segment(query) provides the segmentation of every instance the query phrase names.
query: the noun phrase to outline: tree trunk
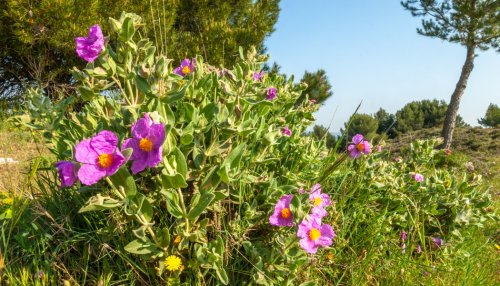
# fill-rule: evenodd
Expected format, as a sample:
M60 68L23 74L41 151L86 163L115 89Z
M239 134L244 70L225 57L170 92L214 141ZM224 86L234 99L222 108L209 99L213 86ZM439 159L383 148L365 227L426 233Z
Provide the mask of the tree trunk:
M449 103L444 123L442 133L442 137L444 137L444 142L442 146L443 148L448 149L451 147L452 139L458 113L459 106L461 98L465 91L468 79L473 69L474 63L474 55L475 45L470 43L467 47L467 53L466 57L459 80L456 85L455 89L451 97L450 103Z

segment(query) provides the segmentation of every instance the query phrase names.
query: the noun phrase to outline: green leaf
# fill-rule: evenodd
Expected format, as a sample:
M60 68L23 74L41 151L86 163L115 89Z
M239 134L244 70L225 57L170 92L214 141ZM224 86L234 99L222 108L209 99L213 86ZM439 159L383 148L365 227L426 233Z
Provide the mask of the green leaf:
M142 77L138 75L136 75L135 78L136 84L140 91L146 95L150 95L152 94L151 89L151 87L147 81L147 80Z
M131 39L135 33L134 22L134 21L132 18L126 17L122 25L122 28L119 37L123 42L125 42Z
M181 174L177 174L173 175L162 174L161 177L162 186L166 189L171 189L184 188L188 186L184 178Z
M223 267L216 266L215 269L218 279L219 277L220 282L224 284L224 285L228 285L229 281L227 274Z
M122 166L115 174L110 177L109 177L111 181L116 188L123 187L127 196L128 197L132 197L136 195L137 191L136 185L132 175L130 173L126 167L127 166Z
M177 218L182 218L184 217L181 206L180 205L180 201L178 193L176 191L166 190L161 190L160 193L165 197L166 201L167 211L173 216Z
M80 86L79 88L78 86L78 90L83 99L89 101L93 99L93 98L97 96L89 87L84 86Z
M194 220L201 215L201 214L210 204L214 199L215 197L216 196L212 193L204 193L196 205L191 208L187 217L191 220Z
M127 251L134 254L141 254L139 255L148 254L154 254L158 252L159 251L155 245L148 240L144 241L139 239L136 239L127 244L124 248Z
M97 194L97 195L92 197L86 202L84 206L80 208L79 213L81 213L91 211L108 209L115 208L121 206L124 202L113 199L108 196L103 197L101 194Z

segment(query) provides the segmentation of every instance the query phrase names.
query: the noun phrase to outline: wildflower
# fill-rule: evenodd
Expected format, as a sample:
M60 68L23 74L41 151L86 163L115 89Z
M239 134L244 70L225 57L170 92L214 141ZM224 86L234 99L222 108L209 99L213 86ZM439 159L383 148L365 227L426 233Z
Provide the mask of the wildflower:
M74 163L67 161L60 161L56 163L56 167L58 170L59 178L61 182L61 187L70 187L74 185L77 179Z
M287 127L289 126L285 126L282 131L282 133L285 137L286 136L290 137L292 134L291 130Z
M253 80L255 81L259 81L263 78L264 74L264 71L259 71L261 72L254 72L253 75Z
M302 188L301 187L298 191L299 194L304 194L305 192L306 191Z
M383 146L379 145L377 147L377 152L381 152L382 151L382 147Z
M401 236L402 241L404 242L407 238L407 234L403 229Z
M171 255L167 257L164 262L166 269L170 271L178 271L178 270L182 271L183 267L184 268L181 260L178 256L174 255Z
M444 242L445 243L443 239L435 237L431 237L431 241L432 240L434 244L434 248L442 248L440 247L444 246Z
M75 38L76 46L76 51L78 56L90 63L92 63L99 55L102 51L104 47L104 37L100 26L96 24L90 27L90 31L87 37L79 37Z
M91 185L97 183L103 176L111 176L118 170L121 165L125 163L125 158L117 147L118 139L116 135L110 131L105 130L100 132L91 139L87 139L79 142L75 148L75 157L77 161L83 164L76 174L78 178L84 185Z
M310 99L309 102L309 104L313 105L311 104L316 104L317 102L317 100L315 99Z
M175 243L173 244L179 244L181 241L181 236L180 235L176 235L173 242Z
M194 70L194 66L196 65L196 61L197 60L193 59L192 63L190 59L186 58L181 63L181 65L173 70L174 73L183 76L185 76L193 72Z
M267 89L267 94L266 99L268 100L272 100L276 97L277 89L274 87L269 87L271 88Z
M421 246L422 245L418 244L417 248L417 252L419 255L422 251Z
M152 168L158 165L162 159L162 147L165 137L164 124L160 123L156 123L149 117L148 113L144 113L144 116L133 125L131 130L133 137L125 140L122 145L122 149L131 148L134 150L130 159L133 161L131 169L134 174L141 172L147 167Z
M322 191L321 189L321 185L319 183L315 183L317 184L313 185L310 191L312 193L317 191L321 192Z
M413 175L414 180L420 183L423 182L424 178L423 175L422 175L418 173L417 173Z
M12 205L14 200L12 199L14 198L5 198L1 200L2 204L7 205Z
M278 226L293 226L293 214L290 209L290 203L294 195L291 194L282 196L276 204L275 207L273 214L269 217L269 222L271 225Z
M348 150L350 153L351 157L355 158L359 157L362 152L365 154L369 154L371 150L371 147L369 142L365 140L364 139L363 135L359 134L356 134L352 139L353 144L348 145Z
M319 188L311 192L309 199L313 202L313 206L315 207L319 207L323 208L329 205L330 205L331 200L329 195L324 193L321 193L321 189Z
M320 220L317 217L311 216L308 219L304 219L299 225L297 235L301 239L299 243L302 248L308 253L313 254L317 252L317 248L320 247L330 246L333 242L333 238L335 237L335 233L330 225L326 224L321 224Z

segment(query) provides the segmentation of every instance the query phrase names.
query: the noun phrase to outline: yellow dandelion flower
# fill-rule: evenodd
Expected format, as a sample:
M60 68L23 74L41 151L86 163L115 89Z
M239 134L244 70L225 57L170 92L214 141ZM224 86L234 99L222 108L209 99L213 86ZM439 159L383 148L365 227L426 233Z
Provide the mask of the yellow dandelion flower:
M164 262L166 269L170 271L175 271L180 270L181 272L184 268L181 260L178 256L172 255L171 255L167 257Z
M13 198L4 198L6 199L2 199L2 203L6 205L12 205L13 203Z

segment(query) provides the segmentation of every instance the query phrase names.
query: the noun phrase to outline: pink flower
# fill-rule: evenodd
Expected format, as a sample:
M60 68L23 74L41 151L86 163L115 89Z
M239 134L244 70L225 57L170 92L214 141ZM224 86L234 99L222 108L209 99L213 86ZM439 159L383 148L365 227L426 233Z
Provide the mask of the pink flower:
M181 62L181 65L173 70L173 73L183 76L185 76L193 72L194 71L194 67L196 64L196 59L191 60L187 58Z
M322 191L321 189L321 185L319 183L315 183L317 184L313 185L310 191L312 193L317 191L321 192Z
M348 150L350 153L351 157L355 158L360 157L361 153L368 154L371 152L371 147L369 142L365 140L364 139L363 135L359 134L356 134L352 139L353 143L348 146Z
M313 254L317 252L318 247L324 247L332 245L335 233L330 225L326 224L321 224L321 222L318 218L314 216L310 216L308 219L304 219L299 225L297 235L301 239L299 243L302 248L308 253Z
M125 158L117 147L118 143L118 139L116 135L110 131L105 130L100 132L95 136L93 138L84 140L78 143L75 148L75 157L77 161L83 164L78 171L77 175L79 180L85 185L92 185L96 183L103 177L113 175L125 162Z
M131 129L133 137L125 140L122 145L122 150L128 148L132 148L133 152L130 160L133 161L131 168L134 175L142 171L147 167L152 168L158 165L162 159L162 146L165 140L165 135L164 124L155 122L149 117L148 113L144 113L143 118L138 119Z
M261 72L254 72L253 75L253 80L255 81L259 81L263 78L264 74L264 71L259 71Z
M423 182L424 178L423 175L422 175L418 173L417 173L413 175L414 180L420 183Z
M422 252L421 247L420 243L419 245L418 243L417 249L417 253L420 254Z
M59 178L61 182L61 187L69 187L74 185L77 179L77 177L74 163L67 161L60 161L56 163L56 167L58 170Z
M76 51L79 57L80 57L88 62L92 63L99 55L102 51L104 47L104 37L100 26L96 24L90 27L90 31L87 37L79 37L75 38L76 46Z
M328 215L328 213L324 208L329 205L330 205L331 202L330 197L328 194L321 193L321 189L319 184L315 184L317 185L314 185L311 191L312 191L309 197L313 204L313 209L312 207L311 213L314 217L315 216L321 220L324 217Z
M287 127L289 126L285 126L282 131L282 133L285 137L286 136L290 137L292 134L291 130Z
M306 191L302 188L301 187L298 191L299 194L304 194L305 192Z
M266 99L268 100L272 100L276 97L277 91L278 90L274 87L271 87L267 89L267 94Z
M291 194L282 196L276 204L275 207L273 214L269 217L269 222L271 225L278 226L293 226L293 214L290 209L290 203L294 195Z
M377 147L377 151L380 152L382 151L382 146L378 145Z
M407 233L403 230L401 234L401 238L403 242L404 241L407 239Z

